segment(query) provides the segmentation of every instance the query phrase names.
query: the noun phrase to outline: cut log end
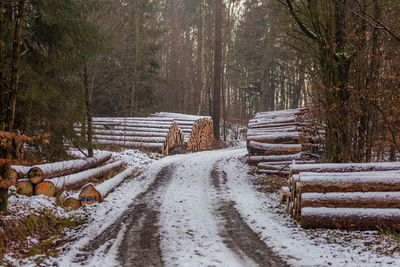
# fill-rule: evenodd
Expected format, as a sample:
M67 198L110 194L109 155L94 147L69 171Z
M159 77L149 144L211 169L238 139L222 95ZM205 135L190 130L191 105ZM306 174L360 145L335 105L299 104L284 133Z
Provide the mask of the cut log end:
M27 180L23 180L25 181L20 181L16 183L16 186L18 194L29 196L32 196L33 194L33 186L31 182Z
M287 197L288 199L289 192L290 192L288 187L282 187L280 190L280 201L282 202L286 202Z
M38 183L35 187L35 194L38 195L45 195L49 197L53 197L56 195L57 191L56 187L55 186L52 182L48 181L44 181L40 183Z
M63 203L64 208L76 210L80 208L82 206L79 200L78 200L74 198L70 197L66 199Z
M11 185L16 185L17 182L19 178L18 172L13 169L10 170L9 180L11 183Z
M40 168L36 167L34 167L30 169L28 173L28 177L29 181L33 184L38 184L43 181L43 172Z
M79 202L83 205L92 205L90 204L101 202L101 195L95 188L92 184L89 184L82 189L80 194L79 195Z

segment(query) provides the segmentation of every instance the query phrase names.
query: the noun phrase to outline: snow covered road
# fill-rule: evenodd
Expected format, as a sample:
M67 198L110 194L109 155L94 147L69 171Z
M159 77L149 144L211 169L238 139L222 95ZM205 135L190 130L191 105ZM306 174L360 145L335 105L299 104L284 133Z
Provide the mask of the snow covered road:
M248 226L234 207L234 203L230 200L224 192L223 186L227 178L222 166L226 159L245 155L246 151L242 149L228 149L167 157L150 165L147 172L143 176L143 191L136 196L117 217L105 217L109 225L96 234L93 228L92 237L88 236L85 241L71 250L69 254L62 259L62 265L75 265L96 266L100 264L110 266L282 266L286 265Z
M343 232L336 230L304 230L288 217L279 201L276 193L262 193L255 190L249 166L245 162L246 149L237 148L165 157L159 160L142 164L144 171L142 175L126 182L101 203L85 207L83 211L88 217L88 223L82 228L68 234L71 242L65 246L64 251L59 257L47 259L46 265L56 266L260 266L396 266L400 261L400 255L387 255L378 251L384 248L394 248L398 245L388 237L383 237L377 232Z

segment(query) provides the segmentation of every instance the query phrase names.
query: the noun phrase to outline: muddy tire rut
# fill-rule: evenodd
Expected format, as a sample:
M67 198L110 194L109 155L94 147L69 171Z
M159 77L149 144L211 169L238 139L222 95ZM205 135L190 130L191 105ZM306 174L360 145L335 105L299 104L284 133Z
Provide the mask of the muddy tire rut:
M109 227L82 249L80 254L76 255L75 260L77 264L85 265L98 249L103 249L102 253L107 254L118 235L123 231L122 241L118 248L118 260L121 266L164 266L160 249L159 210L155 207L159 206L159 196L164 188L168 183L176 166L170 165L163 168L157 175L155 180L146 191L140 194L123 214L118 218L114 224Z
M222 199L219 203L219 207L217 210L217 216L220 216L223 222L223 226L220 234L224 239L225 244L240 257L244 259L249 259L257 265L265 267L274 266L288 266L282 259L273 252L271 248L267 246L251 228L247 224L243 219L235 207L235 202ZM223 186L227 180L226 173L218 168L222 161L217 161L214 165L210 175L214 186L221 194L221 190L223 190Z

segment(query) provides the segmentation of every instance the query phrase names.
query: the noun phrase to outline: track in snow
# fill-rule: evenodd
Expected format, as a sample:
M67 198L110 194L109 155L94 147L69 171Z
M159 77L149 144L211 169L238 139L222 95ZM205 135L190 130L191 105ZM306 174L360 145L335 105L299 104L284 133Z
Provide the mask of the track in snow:
M123 214L109 227L82 249L75 257L75 264L87 265L91 266L91 259L100 253L106 257L110 250L116 250L118 265L125 266L274 266L286 266L282 259L276 256L272 251L249 227L235 208L235 203L229 200L224 193L224 181L229 178L219 167L223 159L236 155L238 150L224 150L176 156L176 160L160 170L154 181L145 192L141 193Z

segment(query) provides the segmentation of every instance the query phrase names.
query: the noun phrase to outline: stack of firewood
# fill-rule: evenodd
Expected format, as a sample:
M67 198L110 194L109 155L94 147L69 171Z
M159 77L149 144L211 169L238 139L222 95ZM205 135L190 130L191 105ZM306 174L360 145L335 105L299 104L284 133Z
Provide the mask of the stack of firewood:
M173 122L168 132L166 139L162 148L162 154L167 155L169 154L169 150L174 148L177 147L181 147L184 143L184 135L183 133L176 122Z
M339 164L321 164L291 165L288 186L281 189L281 201L286 202L287 212L305 228L332 228L356 230L375 230L381 228L394 228L400 231L400 162L391 163L361 163Z
M279 111L265 112L256 114L255 118L249 121L247 136L247 146L249 154L248 162L252 165L257 165L259 173L285 175L289 175L289 166L294 159L298 164L315 162L305 155L303 151L303 143L306 139L301 134L303 129L307 124L298 120L309 110L306 108L298 108L300 109L283 110Z

